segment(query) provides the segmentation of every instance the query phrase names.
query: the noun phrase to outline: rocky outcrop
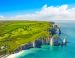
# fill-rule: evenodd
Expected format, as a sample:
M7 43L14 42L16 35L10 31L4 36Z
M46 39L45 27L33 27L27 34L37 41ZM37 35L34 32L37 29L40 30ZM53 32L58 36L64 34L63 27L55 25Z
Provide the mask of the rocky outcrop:
M42 44L42 39L37 39L37 41L36 39L34 43L33 41L33 47L36 48L41 48Z

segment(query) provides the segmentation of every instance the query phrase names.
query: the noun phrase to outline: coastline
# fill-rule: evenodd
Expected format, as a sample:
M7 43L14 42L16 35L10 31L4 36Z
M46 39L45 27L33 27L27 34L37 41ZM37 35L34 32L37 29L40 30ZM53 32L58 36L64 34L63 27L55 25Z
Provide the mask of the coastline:
M18 53L12 54L5 58L17 58L15 57L23 53L25 51L23 50Z

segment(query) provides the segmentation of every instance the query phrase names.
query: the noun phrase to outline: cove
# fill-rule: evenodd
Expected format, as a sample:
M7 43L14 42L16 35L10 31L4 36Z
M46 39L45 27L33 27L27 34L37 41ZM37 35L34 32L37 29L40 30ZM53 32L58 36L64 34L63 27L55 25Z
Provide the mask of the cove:
M58 23L60 26L63 33L65 34L63 35L62 33L63 36L65 35L67 39L68 39L69 43L65 46L61 47L62 46L55 46L51 47L50 45L45 45L40 48L34 48L27 50L26 50L21 54L16 56L15 58L75 58L75 25L74 27L75 23L75 22L71 23L73 22L66 22L68 23L62 22L64 23Z

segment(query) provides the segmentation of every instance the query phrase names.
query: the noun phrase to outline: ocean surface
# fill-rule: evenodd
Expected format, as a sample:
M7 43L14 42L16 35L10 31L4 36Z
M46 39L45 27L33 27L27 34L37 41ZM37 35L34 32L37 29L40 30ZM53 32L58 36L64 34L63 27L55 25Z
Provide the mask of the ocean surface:
M55 46L51 47L50 45L45 45L41 47L43 48L34 48L27 50L26 50L22 53L21 54L16 56L16 58L75 58L75 22L64 22L60 23L57 23L60 27L62 31L62 36L66 38L67 38L67 39L69 43L67 43L67 45L62 47L60 46Z

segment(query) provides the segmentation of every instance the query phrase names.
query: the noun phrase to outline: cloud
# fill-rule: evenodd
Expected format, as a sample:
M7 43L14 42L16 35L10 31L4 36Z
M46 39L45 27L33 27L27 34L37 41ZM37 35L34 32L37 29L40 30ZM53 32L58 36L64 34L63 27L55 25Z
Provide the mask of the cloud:
M13 19L16 20L26 20L24 19L29 20L42 20L46 21L57 20L75 20L75 7L71 7L68 5L54 6L50 6L44 5L41 9L40 11L35 11L34 13L30 13L21 15L19 15L8 17L6 19L13 20ZM4 18L5 19L5 17L1 16L0 15L0 20L2 18L3 19Z
M0 16L0 18L4 18L4 16Z

